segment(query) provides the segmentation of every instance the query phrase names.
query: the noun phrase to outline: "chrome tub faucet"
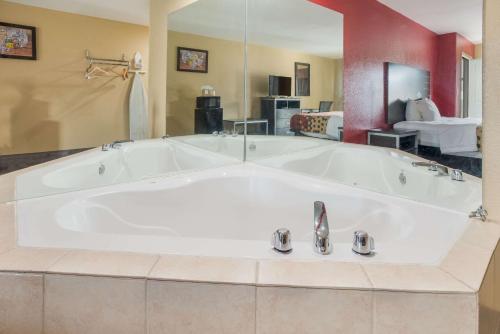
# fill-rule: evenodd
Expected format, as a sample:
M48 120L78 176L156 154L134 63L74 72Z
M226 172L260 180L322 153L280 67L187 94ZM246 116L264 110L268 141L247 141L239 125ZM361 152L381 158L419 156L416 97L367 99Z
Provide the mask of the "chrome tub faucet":
M117 149L121 147L121 144L126 143L130 143L135 141L133 140L117 140L119 141L115 141L110 144L104 144L101 146L101 150L103 151L107 151L111 149Z
M415 161L411 163L413 167L428 167L429 172L430 171L438 171L437 175L440 176L448 176L449 174L448 168L445 166L441 165L434 161L422 162L424 161L419 161L417 162Z
M327 255L331 253L332 249L330 242L330 233L325 204L319 200L314 203L314 222L313 241L313 245L315 252L323 255Z

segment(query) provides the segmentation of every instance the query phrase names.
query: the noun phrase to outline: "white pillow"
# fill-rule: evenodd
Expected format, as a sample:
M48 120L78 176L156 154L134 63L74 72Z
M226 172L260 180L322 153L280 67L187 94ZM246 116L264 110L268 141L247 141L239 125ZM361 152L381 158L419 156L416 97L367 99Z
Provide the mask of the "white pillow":
M413 100L408 100L406 104L405 114L406 120L407 121L422 121L423 119L422 115L418 107L417 101Z
M417 101L418 109L424 121L428 122L440 120L441 116L439 111L437 107L433 101L427 98L425 98L425 99Z

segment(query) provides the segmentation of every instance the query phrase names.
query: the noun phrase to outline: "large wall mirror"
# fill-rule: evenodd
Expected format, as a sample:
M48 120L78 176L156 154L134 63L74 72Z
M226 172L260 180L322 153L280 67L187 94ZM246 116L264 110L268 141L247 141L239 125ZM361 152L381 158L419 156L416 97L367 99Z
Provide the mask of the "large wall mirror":
M185 0L169 1L151 9L143 3L124 11L100 10L86 6L71 8L56 2L49 6L33 6L31 1L0 1L0 64L0 173L14 172L16 199L30 198L173 175L246 161L364 189L430 203L447 193L447 207L470 211L481 204L482 61L480 33L458 31L452 25L443 32L427 21L425 30L412 19L416 14L391 0L383 0L390 8L374 6L373 13L328 2L297 0ZM69 158L33 169L22 168L65 156ZM351 150L360 148L362 153L352 155Z
M247 160L255 160L340 141L343 125L343 15L308 1L296 0L280 0L274 1L248 0L247 48L248 62L247 67L248 89ZM312 138L321 138L325 141L307 140ZM267 134L268 138L262 138L261 134Z

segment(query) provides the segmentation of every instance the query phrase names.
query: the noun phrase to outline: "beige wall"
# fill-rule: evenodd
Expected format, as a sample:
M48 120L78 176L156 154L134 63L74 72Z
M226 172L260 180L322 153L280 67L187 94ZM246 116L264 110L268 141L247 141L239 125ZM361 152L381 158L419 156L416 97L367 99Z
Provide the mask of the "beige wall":
M166 134L167 100L167 76L168 48L167 44L168 38L168 14L197 1L198 0L150 0L150 29L149 42L150 48L155 51L150 53L150 68L155 70L152 70L149 75L149 112L153 121L153 128L152 137L160 137Z
M482 44L479 44L475 45L475 58L477 59L482 58L482 50L483 52L482 48L483 46Z
M107 58L120 58L122 53L131 58L135 51L139 51L143 54L147 69L148 51L148 31L147 27L26 6L0 1L0 21L33 26L37 27L37 37L38 61L7 59L0 59L0 154L35 152L96 146L117 139L128 138L128 94L131 81L118 78L102 78L91 80L84 80L84 72L87 66L83 51L88 48L95 56Z
M500 223L500 116L500 68L499 64L500 58L500 1L496 0L484 0L484 13L483 76L484 80L483 117L483 154L484 158L483 163L483 193L485 206L489 213L489 218Z
M168 38L167 124L167 134L172 135L192 134L194 130L194 112L195 98L200 95L200 87L204 85L214 86L217 95L220 95L224 110L224 118L243 118L244 114L243 102L244 60L244 48L243 43L212 38L196 35L169 31ZM260 116L260 97L268 95L268 78L269 74L294 77L294 62L303 62L311 64L311 97L301 97L304 108L317 108L321 100L331 100L342 93L335 93L335 82L339 80L335 75L336 64L335 60L301 53L289 50L253 45L248 45L248 56L249 94L250 101L251 116ZM207 74L199 73L180 72L176 70L176 51L178 46L209 50L209 70Z
M255 45L249 45L248 52L249 95L251 106L250 108L252 117L260 117L260 97L268 95L268 85L269 75L275 75L292 77L292 95L295 95L294 68L295 62L307 63L311 65L311 96L306 97L304 96L300 97L302 108L318 108L320 101L329 100L333 100L335 93L335 60L333 59L302 53L287 49L281 49Z

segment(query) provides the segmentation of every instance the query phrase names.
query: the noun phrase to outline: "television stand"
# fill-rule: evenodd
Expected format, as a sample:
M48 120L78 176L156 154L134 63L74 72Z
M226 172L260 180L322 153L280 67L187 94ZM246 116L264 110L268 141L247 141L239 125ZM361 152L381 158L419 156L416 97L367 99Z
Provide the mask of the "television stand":
M301 112L301 103L300 98L286 97L261 97L261 118L268 120L269 126L269 134L274 135L279 135L283 136L288 135L295 135L290 129L290 121L292 116Z

